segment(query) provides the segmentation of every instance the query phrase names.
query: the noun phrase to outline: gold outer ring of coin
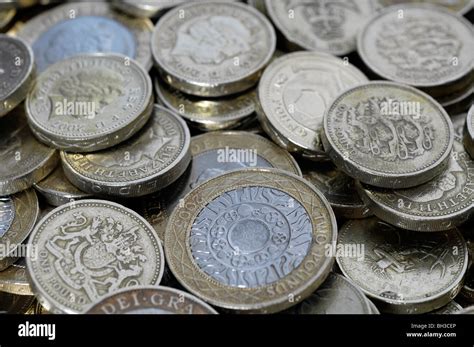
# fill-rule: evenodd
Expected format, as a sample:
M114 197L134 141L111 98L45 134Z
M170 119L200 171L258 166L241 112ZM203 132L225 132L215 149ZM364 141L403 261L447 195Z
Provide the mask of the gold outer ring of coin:
M322 284L329 274L334 263L334 257L326 257L324 244L335 244L337 237L337 227L334 214L328 202L321 193L300 177L280 170L261 168L232 171L213 178L203 183L185 196L184 202L173 211L168 224L165 236L165 254L169 267L177 279L188 291L214 306L246 313L269 313L281 311L296 304L310 295ZM301 264L286 276L268 285L251 288L242 288L229 286L217 281L199 268L192 256L189 237L194 221L200 212L207 204L227 191L245 187L253 187L257 186L283 191L299 202L310 216L321 215L322 220L317 227L313 225L312 232L313 240L308 251ZM288 300L289 296L293 297L295 301ZM319 241L314 240L319 237Z
M143 309L154 309L166 311L175 314L219 314L212 307L200 299L186 292L169 287L159 286L135 286L131 288L125 288L112 293L90 307L86 314L125 314L130 313L134 314L134 309L142 310ZM194 312L185 312L190 309ZM113 312L109 311L113 308Z
M27 238L33 229L39 214L39 205L36 193L33 189L29 189L13 195L8 198L10 198L14 208L14 217L9 228L6 232L0 239L0 244L3 249L8 249L10 254L20 247ZM5 269L14 263L15 263L18 258L17 256L12 257L2 254L2 258L0 258L0 271Z

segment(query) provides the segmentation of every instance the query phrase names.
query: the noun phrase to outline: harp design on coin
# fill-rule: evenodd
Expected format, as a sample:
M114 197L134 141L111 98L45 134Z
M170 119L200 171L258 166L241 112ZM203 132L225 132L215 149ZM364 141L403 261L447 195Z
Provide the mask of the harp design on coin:
M384 103L389 103L389 100L397 100L394 98L379 98L373 97L366 101L359 102L355 107L349 106L342 104L338 107L337 111L342 117L344 123L348 125L348 130L344 131L346 136L353 146L363 153L369 154L391 162L396 161L413 159L421 156L432 149L435 132L430 120L421 110L421 115L411 114L383 114L382 109Z
M67 285L77 290L83 290L91 301L95 301L105 294L127 286L133 285L138 283L137 277L143 273L143 264L147 259L140 244L138 234L138 226L125 230L123 224L111 217L106 218L99 216L90 217L81 212L76 212L73 219L59 227L61 233L45 243L46 249L55 257L54 266L58 274Z

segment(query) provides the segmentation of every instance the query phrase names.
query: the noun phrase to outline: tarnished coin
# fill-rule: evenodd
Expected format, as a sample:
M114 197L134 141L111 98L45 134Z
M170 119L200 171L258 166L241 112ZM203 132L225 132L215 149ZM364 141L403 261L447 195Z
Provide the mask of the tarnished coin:
M26 106L30 127L39 139L50 146L73 152L89 152L111 147L129 138L143 127L151 115L153 98L151 79L145 70L134 61L121 55L101 54L91 54L72 57L52 65L40 75L27 97Z
M268 140L258 135L240 131L214 132L193 137L191 141L192 162L184 174L175 184L164 191L159 192L155 195L138 201L138 212L145 217L156 230L159 236L163 241L167 223L171 213L185 195L204 181L229 171L251 167L268 167L280 169L301 176L300 168L291 155Z
M474 211L474 162L465 151L460 139L455 139L453 148L447 168L444 172L430 181L421 185L406 189L383 189L357 183L358 190L362 198L377 217L400 228L417 231L432 232L451 229L467 221Z
M325 156L319 134L322 128L324 113L338 95L349 88L368 82L367 77L355 67L340 59L324 53L310 52L298 52L283 56L273 61L263 74L258 90L258 95L261 106L259 116L262 126L270 137L276 142L291 152L298 152L310 159L318 159Z
M21 295L17 295L9 293L0 293L0 314L22 314L26 313L31 306L35 299L34 296Z
M134 212L118 204L101 200L81 200L58 207L48 214L34 229L29 240L29 246L37 248L38 257L27 257L27 268L31 281L32 288L41 304L51 313L84 313L89 306L108 294L122 288L140 285L158 285L163 274L164 259L162 246L153 229L144 219Z
M58 162L58 152L38 142L32 134L28 126L24 112L23 107L18 107L0 120L0 196L13 194L29 188L35 183L41 180L45 177L54 169Z
M435 97L445 94L450 91L447 85L461 83L464 87L465 83L472 84L474 61L474 30L469 22L462 17L434 6L419 4L404 4L401 16L398 5L386 9L372 19L368 25L361 31L358 40L358 51L365 64L378 75L386 79L424 89L428 93ZM468 78L467 82L459 82Z
M54 171L44 179L34 185L35 189L44 197L47 203L53 206L59 206L72 201L92 197L92 194L81 191L67 179L61 165L58 165Z
M472 105L468 113L465 124L464 133L463 143L466 150L474 160L474 105Z
M446 305L430 313L435 314L453 314L458 313L463 310L463 307L456 302L455 301L451 301Z
M203 301L185 292L172 288L160 286L149 287L144 286L134 288L121 290L104 298L90 308L87 314L218 314L215 310Z
M432 311L445 305L449 302L459 293L468 263L467 245L458 230L454 229L446 232L430 233L416 233L396 228L375 218L348 221L340 230L337 246L341 249L350 249L356 247L362 250L362 262L359 254L337 254L337 262L344 275L353 281L364 293L380 302L379 308L384 312L412 314Z
M356 50L356 40L357 34L370 18L376 9L375 4L372 0L357 0L342 1L338 0L320 1L296 0L283 0L279 1L265 0L266 9L270 18L286 40L290 49L299 50L322 51L336 55L346 55Z
M3 292L19 295L34 295L29 284L26 268L26 262L24 258L21 258L19 261L0 272L0 291Z
M26 250L22 244L27 238L34 226L38 216L39 211L38 200L35 191L31 189L7 197L0 197L0 271L4 270L14 263Z
M393 5L404 5L414 3L424 3L433 5L440 6L453 12L461 14L465 14L471 9L473 4L472 0L447 0L449 1L443 0L377 0L378 4L385 7ZM404 6L399 6L399 9L404 9Z
M365 218L374 214L370 210L367 204L363 202L355 188L355 181L344 173L336 168L332 164L315 166L307 164L301 166L303 171L303 177L311 183L322 192L331 205L337 217L341 218L354 219Z
M252 89L239 94L218 98L206 98L191 96L183 93L169 86L160 79L155 78L155 88L159 102L181 116L192 126L200 130L207 131L224 130L233 129L246 123L253 119L256 111L256 91Z
M171 270L178 280L187 290L213 305L239 311L268 313L283 310L306 298L324 282L332 267L334 258L328 255L326 248L335 242L337 230L334 214L324 196L300 177L280 170L259 168L233 171L204 182L189 193L171 215L165 236L166 257Z
M43 71L50 65L75 55L90 53L115 53L122 54L137 61L147 70L152 67L150 40L153 26L150 20L133 18L121 14L112 10L109 4L94 2L87 3L77 3L61 5L41 14L29 21L16 33L32 46L38 71Z
M338 167L348 175L362 182L375 186L395 189L413 187L427 182L445 170L449 161L454 139L453 126L449 117L439 104L426 94L414 88L390 82L373 82L350 89L341 94L328 109L324 118L324 131L322 135L323 145L328 155Z
M155 105L151 119L134 137L113 148L89 154L78 154L61 152L61 158L66 177L81 190L97 195L107 195L123 197L131 197L147 195L166 187L178 179L186 169L191 159L189 130L185 122L166 108Z
M261 72L273 56L276 45L276 37L273 27L266 17L252 7L244 4L236 3L212 2L186 4L171 10L161 18L155 28L152 39L152 51L155 62L164 80L175 88L192 95L218 97L240 92L250 88L258 82Z
M372 308L364 293L344 277L335 273L331 273L323 284L310 296L297 306L289 310L289 313L304 314L372 314Z

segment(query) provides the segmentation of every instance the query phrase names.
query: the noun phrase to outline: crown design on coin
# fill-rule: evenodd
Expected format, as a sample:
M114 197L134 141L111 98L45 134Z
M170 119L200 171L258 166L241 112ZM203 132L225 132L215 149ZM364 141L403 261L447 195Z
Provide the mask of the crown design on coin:
M147 257L143 253L143 249L138 243L138 225L126 231L121 222L111 217L104 217L100 216L88 217L82 212L76 212L73 219L59 227L60 234L45 243L46 249L55 257L54 266L58 274L67 285L77 290L83 289L91 301L95 301L105 294L126 286L138 283L135 278L143 272L143 263L147 261Z

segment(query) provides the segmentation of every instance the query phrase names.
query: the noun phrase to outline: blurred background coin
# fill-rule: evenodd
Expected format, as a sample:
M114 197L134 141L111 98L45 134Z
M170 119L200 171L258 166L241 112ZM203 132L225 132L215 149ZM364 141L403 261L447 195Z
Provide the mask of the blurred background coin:
M155 28L152 39L152 49L155 63L164 80L175 88L192 95L211 97L223 96L244 91L257 83L262 71L275 53L276 37L273 27L266 17L252 7L241 3L219 2L203 2L186 4L171 10L161 17Z
M88 310L87 314L218 314L213 308L201 300L185 292L171 288L160 286L150 287L143 286L134 288L126 289L111 294L94 305Z
M5 115L19 104L25 99L33 80L34 74L34 59L32 50L23 40L5 35L0 34L0 74L1 78L0 89L0 117Z
M403 9L406 4L419 3L429 4L439 6L449 10L453 12L461 14L465 14L471 10L473 4L472 0L448 0L450 1L442 0L376 0L380 5L385 7L393 5L399 5L398 8Z
M34 296L17 295L9 293L0 293L0 314L25 314L33 303L35 299Z
M2 31L11 21L14 17L16 13L15 9L1 9L0 7L0 31Z
M94 2L85 2L60 5L42 13L29 21L16 34L32 46L35 56L38 71L43 71L50 65L75 55L90 53L119 53L137 61L146 70L150 70L152 63L150 41L153 26L151 20L145 19L133 18L112 10L109 4Z
M141 196L153 193L168 186L179 178L188 166L191 159L190 147L190 135L186 123L172 112L155 104L151 119L135 136L113 148L89 154L78 154L61 152L62 163L67 178L78 188L91 194L124 197L132 197Z
M352 220L346 223L340 230L338 241L338 247L345 249L356 246L364 250L362 260L353 254L338 254L337 261L340 268L344 275L353 281L364 293L378 301L378 306L383 312L409 314L429 312L439 308L450 302L461 289L463 279L467 269L468 257L466 244L460 233L455 229L446 232L430 233L416 233L394 227L374 217L361 220Z
M150 117L153 105L152 84L150 76L138 63L122 55L100 54L90 54L75 56L52 65L39 76L26 101L27 116L30 127L39 140L50 146L73 152L90 152L111 147L129 138L143 127Z
M165 236L166 257L171 270L181 284L189 291L212 305L242 312L258 312L265 313L281 311L306 298L322 284L331 270L334 258L326 254L328 246L335 242L337 230L334 214L324 196L300 177L280 170L264 168L252 168L225 173L201 184L184 197L184 201L174 211L170 218Z
M464 132L464 136L463 143L467 152L468 152L473 159L474 159L474 105L472 105L468 113L465 124Z
M449 161L454 139L453 126L447 114L438 103L426 94L414 88L400 84L380 81L357 86L341 94L331 105L325 114L322 136L324 148L337 167L350 176L364 183L379 187L390 188L406 188L416 186L429 181L444 171Z
M26 266L26 262L24 258L22 258L7 268L0 272L0 291L3 292L19 295L34 295L29 284L29 280L27 276Z
M325 157L324 151L319 134L322 128L324 114L329 106L340 93L352 87L369 81L357 68L338 58L324 53L310 52L298 52L283 56L273 61L263 74L258 90L258 95L261 106L259 113L259 118L263 128L272 139L291 152L301 153L306 158L317 160Z
M81 200L58 207L48 214L35 228L29 240L29 245L38 249L38 256L34 258L27 257L27 266L33 290L41 304L51 313L84 313L89 306L108 294L125 287L141 285L158 285L163 274L164 258L162 246L153 229L144 219L134 212L118 204L101 200Z

